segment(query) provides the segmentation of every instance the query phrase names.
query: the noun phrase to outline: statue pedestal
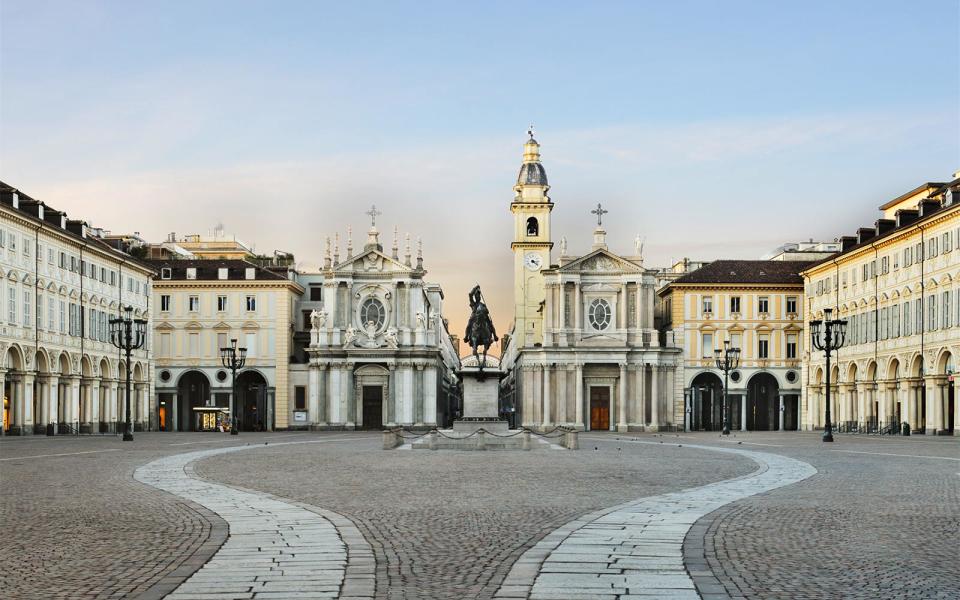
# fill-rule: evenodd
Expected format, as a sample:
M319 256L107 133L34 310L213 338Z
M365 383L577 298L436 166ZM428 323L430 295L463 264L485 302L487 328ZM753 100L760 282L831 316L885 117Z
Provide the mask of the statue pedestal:
M506 374L498 366L494 357L489 360L490 366L481 372L478 367L468 365L462 367L458 374L461 378L463 391L463 415L454 422L452 429L437 431L411 444L413 449L490 450L526 450L531 448L528 437L519 430L510 430L508 422L499 417L499 393L500 381ZM535 444L532 446L549 448L552 444Z

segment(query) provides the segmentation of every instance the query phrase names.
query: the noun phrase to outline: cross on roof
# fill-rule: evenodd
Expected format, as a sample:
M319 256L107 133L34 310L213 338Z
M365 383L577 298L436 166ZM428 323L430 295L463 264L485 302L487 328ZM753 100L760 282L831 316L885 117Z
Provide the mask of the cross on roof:
M372 205L370 210L365 213L367 215L371 217L372 227L375 227L376 217L384 213L377 210L376 205Z
M534 133L535 133L533 124L530 124L527 132L531 140L534 139Z
M610 211L608 211L603 209L600 203L598 203L597 208L589 212L592 214L598 215L597 216L598 227L602 225L602 216Z

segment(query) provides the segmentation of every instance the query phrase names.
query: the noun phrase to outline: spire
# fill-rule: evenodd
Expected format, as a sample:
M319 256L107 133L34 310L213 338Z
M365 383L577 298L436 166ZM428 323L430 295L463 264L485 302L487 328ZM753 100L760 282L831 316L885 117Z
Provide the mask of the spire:
M406 232L405 237L405 258L404 262L408 267L412 266L411 257L410 234Z
M393 234L392 255L393 260L399 260L398 249L398 227L395 225Z
M324 269L330 269L331 265L331 240L329 236L326 236L325 242L324 265Z
M333 264L335 265L339 264L340 246L339 248L340 241L339 232L335 232L334 245Z
M417 270L422 270L423 261L422 248L422 238L418 237L417 240Z
M348 259L352 257L353 252L352 233L352 226L347 226L347 238L346 255Z

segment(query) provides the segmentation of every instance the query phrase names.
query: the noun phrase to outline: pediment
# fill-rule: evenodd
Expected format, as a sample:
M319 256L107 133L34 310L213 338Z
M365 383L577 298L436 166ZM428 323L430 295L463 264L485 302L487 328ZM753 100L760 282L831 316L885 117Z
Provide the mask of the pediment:
M229 330L230 329L230 325L226 323L221 321L214 325L212 329L221 330L225 329Z
M175 328L173 325L167 322L163 322L155 326L156 331L157 330L174 330Z
M193 330L198 330L203 328L202 324L196 321L192 321L190 322L189 322L184 325L184 329Z
M605 249L601 248L560 267L558 270L562 272L581 272L610 273L627 272L634 273L641 272L642 269L634 263L612 253Z
M335 266L334 271L337 272L364 273L409 273L413 271L412 268L390 257L375 249L369 249Z

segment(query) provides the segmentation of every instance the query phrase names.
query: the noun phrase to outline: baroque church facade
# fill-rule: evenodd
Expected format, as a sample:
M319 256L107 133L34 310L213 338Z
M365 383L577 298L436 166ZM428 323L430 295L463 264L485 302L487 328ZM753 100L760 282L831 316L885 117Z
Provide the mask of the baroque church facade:
M514 219L514 325L502 348L502 365L508 373L502 384L503 402L508 411L516 411L516 425L544 430L563 425L581 430L639 431L672 430L683 425L683 387L679 380L681 355L670 336L659 334L655 326L656 270L645 269L639 241L632 256L617 255L608 248L601 217L606 213L599 204L592 213L598 217L591 251L581 256L568 256L565 237L561 239L557 262L551 260L554 247L550 220L554 204L548 195L549 187L538 144L531 134L526 144L511 209Z
M439 285L426 281L420 242L414 259L407 235L404 257L400 256L396 231L391 252L387 254L380 242L375 207L368 213L373 221L362 250L355 254L349 232L345 256L341 257L338 237L332 249L327 239L323 269L316 273L299 273L298 280L306 290L298 306L297 361L290 366L294 401L290 407L290 429L378 429L389 427L431 428L448 424L460 406L456 373L460 360L443 315L443 293Z

